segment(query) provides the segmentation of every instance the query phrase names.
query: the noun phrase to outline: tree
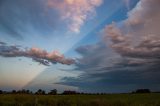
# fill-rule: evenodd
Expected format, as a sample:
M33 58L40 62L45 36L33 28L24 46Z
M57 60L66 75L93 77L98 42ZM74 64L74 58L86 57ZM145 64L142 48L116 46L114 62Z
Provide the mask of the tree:
M31 94L33 93L29 90L21 89L23 90L18 90L17 93L14 89L12 92L12 93L25 94Z
M148 89L137 89L135 93L149 93L152 92Z
M33 93L29 90L25 90L25 94L31 94Z
M52 90L47 94L53 95L56 95L57 94L57 90L56 89L54 89Z
M40 89L34 94L43 95L45 95L45 91Z
M76 94L78 93L75 91L65 91L61 94L67 95L71 95Z
M3 92L4 91L0 90L0 94L3 94Z
M15 94L17 93L16 90L11 90L13 91L10 93Z

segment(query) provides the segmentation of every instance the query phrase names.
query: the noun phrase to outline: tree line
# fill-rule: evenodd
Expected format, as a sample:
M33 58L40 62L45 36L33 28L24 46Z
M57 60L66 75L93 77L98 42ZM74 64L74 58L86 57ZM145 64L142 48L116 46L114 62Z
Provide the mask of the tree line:
M57 95L58 93L57 94L57 89L50 90L49 92L44 91L46 90L39 89L35 92L33 92L29 90L21 89L23 90L19 90L15 91L17 90L8 91L4 91L0 90L0 94L28 94L43 95ZM70 90L66 90L61 93L59 94L63 95L67 95L80 94L90 94L103 95L108 93L88 93L73 91ZM148 89L137 89L137 90L130 92L134 94L135 93L150 93L152 92Z
M51 90L48 92L44 91L46 90L39 89L35 92L33 92L29 90L21 89L23 90L19 90L15 91L17 90L8 91L4 91L0 90L0 94L29 94L42 95L57 95L58 93L57 94L57 90L55 89ZM61 93L59 93L59 94L64 95L80 94L90 94L88 93L84 93L82 92L80 93L76 91L68 90L66 90Z

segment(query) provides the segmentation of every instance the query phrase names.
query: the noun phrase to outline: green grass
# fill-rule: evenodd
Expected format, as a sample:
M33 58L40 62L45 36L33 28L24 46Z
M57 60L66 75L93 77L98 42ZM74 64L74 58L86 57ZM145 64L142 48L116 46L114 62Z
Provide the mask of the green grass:
M149 94L116 94L98 95L23 95L18 94L13 95L9 94L3 95L5 94L0 95L0 106L160 106L160 94L156 93L153 93Z

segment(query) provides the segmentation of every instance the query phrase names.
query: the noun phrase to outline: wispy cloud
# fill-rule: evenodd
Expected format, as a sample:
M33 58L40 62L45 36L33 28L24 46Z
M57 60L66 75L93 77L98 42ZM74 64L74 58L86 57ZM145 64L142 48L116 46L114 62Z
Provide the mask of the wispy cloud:
M96 13L95 8L99 6L101 3L102 5L102 0L48 0L48 6L56 9L59 11L60 11L61 16L62 20L66 20L67 21L69 25L68 26L71 32L72 31L77 33L79 32L81 27L85 22L88 19L94 17L95 13Z
M33 31L38 33L39 32L43 35L47 35L47 33L55 31L60 29L60 31L64 30L64 28L68 30L69 28L69 31L78 33L79 32L81 27L86 21L87 20L92 19L96 14L96 7L100 6L102 4L102 0L33 0L17 0L13 1L5 0L1 0L0 3L0 22L1 32L2 32L11 37L21 40L25 37L24 32L26 33L30 33ZM65 27L69 26L68 27L68 28Z
M59 51L54 51L50 53L49 53L46 51L39 48L35 48L35 47L28 49L23 49L22 47L15 45L11 46L6 44L7 43L1 42L0 45L0 56L7 57L26 57L31 58L35 61L41 63L39 64L47 65L47 66L51 64L49 63L57 64L55 63L67 64L65 65L70 65L74 63L75 63L74 59L67 58L63 55L58 52Z

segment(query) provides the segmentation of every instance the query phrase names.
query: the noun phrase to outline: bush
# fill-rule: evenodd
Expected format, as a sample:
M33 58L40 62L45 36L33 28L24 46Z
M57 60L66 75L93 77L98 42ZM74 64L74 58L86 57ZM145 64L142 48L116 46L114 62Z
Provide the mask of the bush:
M150 93L152 92L148 89L137 89L135 93Z
M34 94L41 95L45 95L45 91L40 89Z
M57 94L57 90L55 89L53 90L52 90L47 94L52 95L56 95Z

